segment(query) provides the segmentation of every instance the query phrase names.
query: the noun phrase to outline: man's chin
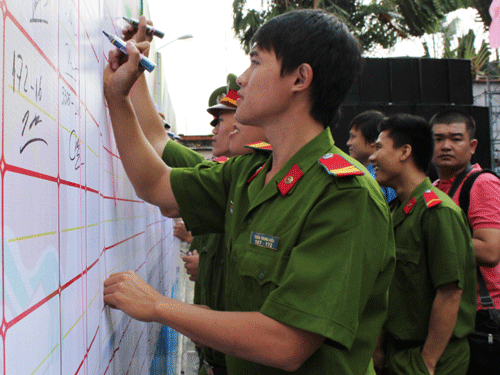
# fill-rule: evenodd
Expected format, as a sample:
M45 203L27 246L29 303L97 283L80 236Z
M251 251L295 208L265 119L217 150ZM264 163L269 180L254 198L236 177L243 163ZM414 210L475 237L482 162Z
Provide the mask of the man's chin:
M453 160L448 160L440 159L436 161L433 161L434 166L437 168L452 168L454 169L459 168Z

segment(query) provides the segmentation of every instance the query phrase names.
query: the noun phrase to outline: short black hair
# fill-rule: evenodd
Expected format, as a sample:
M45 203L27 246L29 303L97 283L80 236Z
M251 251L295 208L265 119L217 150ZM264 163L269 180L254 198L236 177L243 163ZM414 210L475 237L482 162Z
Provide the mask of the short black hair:
M429 122L430 127L436 124L444 124L449 125L455 123L464 123L466 126L466 131L468 132L470 140L474 139L475 132L476 126L475 120L468 114L458 109L453 108L449 108L439 112L434 115Z
M375 142L379 134L378 127L381 122L387 118L382 112L374 110L369 110L361 113L354 117L350 123L348 127L349 132L353 128L361 132L361 133L367 142L371 143Z
M431 129L427 122L423 117L407 114L395 114L382 121L379 127L379 132L388 131L388 137L393 140L395 149L401 147L407 144L411 146L412 150L411 155L416 166L421 171L426 172L433 154L433 141Z
M311 114L315 120L321 123L326 127L334 125L336 116L340 106L347 95L354 80L361 68L362 61L359 43L343 23L335 16L322 10L305 9L287 12L271 19L259 28L252 39L251 44L255 44L261 49L274 52L277 58L281 63L281 76L291 73L303 63L308 63L313 71L313 77L311 85Z

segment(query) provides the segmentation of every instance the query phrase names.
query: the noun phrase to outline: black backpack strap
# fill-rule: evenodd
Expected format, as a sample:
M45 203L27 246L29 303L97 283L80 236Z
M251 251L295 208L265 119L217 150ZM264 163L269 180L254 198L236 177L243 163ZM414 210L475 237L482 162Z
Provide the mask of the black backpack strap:
M470 174L463 184L459 197L459 205L462 209L468 218L468 212L470 204L470 193L473 185L476 180L481 174L485 173L489 173L495 176L500 179L500 177L494 172L485 168L484 170L477 171ZM489 293L483 276L479 266L477 266L477 279L479 286L479 290L481 306L481 309L494 308L494 303ZM469 223L470 228L472 234L472 228Z
M466 177L468 174L472 169L472 165L469 163L461 173L457 175L448 193L449 197L453 197L458 188L462 182Z
M479 266L477 268L476 266L477 272L477 279L479 286L479 290L481 306L482 309L490 308L494 308L494 304L493 300L488 291L486 284Z
M475 181L481 174L485 173L489 173L495 176L500 179L500 178L496 173L492 171L487 169L482 169L484 170L477 171L470 174L464 182L461 189L459 197L459 205L465 213L468 218L468 214L470 203L470 192Z

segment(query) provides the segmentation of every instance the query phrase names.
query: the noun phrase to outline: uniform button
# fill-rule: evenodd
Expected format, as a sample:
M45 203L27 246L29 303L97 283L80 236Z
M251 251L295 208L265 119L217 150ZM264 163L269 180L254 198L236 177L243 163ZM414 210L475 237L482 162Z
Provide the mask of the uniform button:
M247 220L247 224L250 225L252 221L252 218L248 218Z
M233 260L233 263L237 263L237 258L235 255L232 260Z
M205 246L203 246L202 249L204 251L206 251L207 247Z
M332 153L328 153L324 155L323 154L323 159L328 159L333 157L333 154Z
M264 279L265 275L264 271L263 273L262 271L258 276L259 279L262 280Z

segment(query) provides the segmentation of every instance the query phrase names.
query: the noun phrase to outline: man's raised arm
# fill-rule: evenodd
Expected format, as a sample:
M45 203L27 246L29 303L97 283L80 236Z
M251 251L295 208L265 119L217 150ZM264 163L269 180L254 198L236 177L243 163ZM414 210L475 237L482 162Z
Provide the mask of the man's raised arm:
M148 141L153 147L158 155L161 157L164 149L169 139L166 131L164 127L164 123L157 110L148 88L146 78L143 73L137 80L130 94L132 105L143 133ZM147 33L146 27L147 25L146 18L142 15L139 19L139 25L136 29L133 25L128 25L124 28L123 33L124 40L134 39L138 43L146 41L151 42L152 35Z
M177 204L170 185L170 168L165 165L144 135L139 125L130 97L130 92L134 84L143 72L139 68L139 63L141 56L141 52L147 52L150 43L144 42L137 44L133 41L127 41L127 47L128 59L124 64L119 64L124 57L120 51L110 51L109 56L109 63L104 72L104 92L108 105L109 113L118 150L124 168L138 196L142 199L159 207L164 215L172 217L179 216Z

